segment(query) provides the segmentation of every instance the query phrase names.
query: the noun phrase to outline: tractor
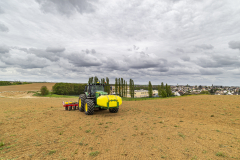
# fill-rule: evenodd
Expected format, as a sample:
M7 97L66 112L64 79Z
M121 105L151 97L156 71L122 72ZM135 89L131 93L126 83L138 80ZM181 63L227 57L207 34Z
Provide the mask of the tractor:
M79 95L78 106L80 112L85 112L86 115L93 115L94 111L95 108L99 108L99 110L105 110L109 109L109 112L112 113L117 113L119 109L119 107L122 103L122 99L120 96L116 95L108 95L108 93L104 91L105 84L101 84L98 82L94 84L90 84L90 83L86 86L85 87L84 94L81 94Z

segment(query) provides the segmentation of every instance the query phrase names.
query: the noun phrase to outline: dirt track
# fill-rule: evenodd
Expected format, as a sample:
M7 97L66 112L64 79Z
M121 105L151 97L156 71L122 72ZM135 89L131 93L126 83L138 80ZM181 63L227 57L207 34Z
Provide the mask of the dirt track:
M127 102L124 101L118 113L109 113L109 111L95 111L94 115L88 116L81 112L77 111L65 111L61 104L63 100L75 100L77 99L47 98L23 98L19 99L7 98L0 98L0 141L6 144L0 147L0 154L3 159L9 159L13 158L24 159L110 159L180 159L240 159L240 100L239 96L193 96L191 97L186 97L156 100ZM99 151L99 155L93 155ZM216 156L217 152L220 156Z

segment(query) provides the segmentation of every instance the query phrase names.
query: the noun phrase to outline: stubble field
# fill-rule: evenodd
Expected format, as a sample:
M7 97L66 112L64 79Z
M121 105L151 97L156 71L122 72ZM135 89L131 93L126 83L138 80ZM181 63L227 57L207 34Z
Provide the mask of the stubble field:
M111 113L107 110L101 111L95 110L94 115L88 116L83 113L78 111L65 111L62 105L62 101L77 101L77 99L71 98L9 98L5 97L0 99L0 159L107 159L111 160L116 159L203 159L240 159L240 96L203 96L194 96L175 98L140 101L124 101L119 110L119 113Z

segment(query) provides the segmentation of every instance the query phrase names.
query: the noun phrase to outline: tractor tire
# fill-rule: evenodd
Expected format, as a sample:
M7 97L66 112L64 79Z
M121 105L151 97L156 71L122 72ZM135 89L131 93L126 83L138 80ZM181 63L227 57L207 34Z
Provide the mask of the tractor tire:
M65 110L68 110L68 107L65 107Z
M85 114L88 115L93 115L95 106L94 107L94 103L93 100L89 99L86 99L85 102L85 108L84 106Z
M112 113L117 113L119 109L120 108L112 108L114 109L109 109L109 112Z
M72 110L72 106L69 106L68 109L70 112Z
M80 112L84 112L85 103L86 97L86 95L84 94L80 94L78 102L78 107ZM81 104L80 105L80 103L81 103Z

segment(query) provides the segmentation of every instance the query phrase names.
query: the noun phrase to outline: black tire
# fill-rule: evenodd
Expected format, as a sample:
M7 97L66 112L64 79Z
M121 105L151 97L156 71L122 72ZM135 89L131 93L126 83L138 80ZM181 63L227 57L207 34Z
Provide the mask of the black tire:
M84 94L80 94L78 102L78 107L80 112L84 112L85 103L86 97L86 95ZM81 106L79 103L81 99Z
M86 99L85 102L85 108L84 106L85 114L88 115L93 115L95 106L94 107L94 103L93 100L89 99Z
M72 110L72 106L69 106L68 109L70 112Z
M65 110L68 110L68 107L65 107Z
M114 109L109 109L109 112L113 113L117 113L119 109L120 108L112 108Z

